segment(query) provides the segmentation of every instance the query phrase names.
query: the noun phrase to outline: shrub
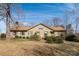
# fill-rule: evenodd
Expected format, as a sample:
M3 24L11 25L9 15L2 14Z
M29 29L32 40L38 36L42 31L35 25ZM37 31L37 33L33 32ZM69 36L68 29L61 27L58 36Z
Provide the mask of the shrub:
M25 39L25 37L22 38Z
M58 36L59 37L47 36L45 39L47 43L63 43L63 39L62 38Z
M65 39L65 33L63 34L61 34L60 36L64 41Z
M19 36L20 39L23 37Z
M4 33L2 33L0 37L2 38L6 38L6 34Z
M29 38L30 40L39 41L40 39L39 35L35 34L33 36L32 34Z
M53 43L53 41L54 37L52 36L46 36L45 39L47 43Z
M71 34L70 34L66 36L65 40L69 41L78 42L79 42L79 41L76 36L77 35Z
M15 38L19 38L20 37L16 35Z
M54 42L57 43L63 43L63 38L59 36L58 36L54 38Z
M29 39L29 37L26 37L26 39Z

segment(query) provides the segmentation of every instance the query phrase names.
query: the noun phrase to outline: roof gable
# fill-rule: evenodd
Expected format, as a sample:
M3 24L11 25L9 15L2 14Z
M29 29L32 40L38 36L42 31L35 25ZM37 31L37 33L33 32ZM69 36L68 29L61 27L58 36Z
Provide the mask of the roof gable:
M27 30L27 31L32 29L40 25L41 25L51 30L54 30L49 27L43 24L39 24L37 25L36 25L33 27Z

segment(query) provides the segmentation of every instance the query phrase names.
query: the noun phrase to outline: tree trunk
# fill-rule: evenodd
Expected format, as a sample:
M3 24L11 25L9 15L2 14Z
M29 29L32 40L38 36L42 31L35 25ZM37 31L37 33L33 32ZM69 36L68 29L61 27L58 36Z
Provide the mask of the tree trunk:
M7 5L6 12L6 39L9 40L10 38L10 4L9 3L5 4Z

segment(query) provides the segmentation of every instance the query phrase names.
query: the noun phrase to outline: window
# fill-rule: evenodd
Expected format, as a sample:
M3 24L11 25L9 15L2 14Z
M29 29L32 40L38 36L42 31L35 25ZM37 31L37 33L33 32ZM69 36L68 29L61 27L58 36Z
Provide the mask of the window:
M54 34L54 31L50 31L51 34Z
M17 35L17 32L12 33L15 35Z
M43 28L38 28L41 30L43 30Z
M28 35L32 35L33 34L31 30L30 32L29 30Z
M24 32L22 32L22 35L24 35Z

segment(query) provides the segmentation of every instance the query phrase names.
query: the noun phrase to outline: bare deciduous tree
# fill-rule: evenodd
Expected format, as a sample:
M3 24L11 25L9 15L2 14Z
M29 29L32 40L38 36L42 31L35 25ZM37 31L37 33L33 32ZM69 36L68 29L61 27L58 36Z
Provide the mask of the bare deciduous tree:
M62 20L60 18L56 17L55 18L54 16L53 21L54 26L57 26L61 24L62 22Z
M44 20L42 23L45 25L49 26L50 21L49 23L50 20Z
M79 22L79 17L77 17L76 20L76 32L75 30L76 34L78 32Z
M1 16L0 20L6 20L6 38L9 39L10 37L10 4L8 3L4 4L0 4L0 18Z
M14 19L13 16L11 12L11 8L13 7L13 9L17 11L14 11L18 14L18 18L23 17L21 18L25 17L25 14L22 9L17 6L13 4L8 3L4 4L2 4L4 3L0 4L0 20L5 20L6 22L6 38L9 39L10 39L10 26L12 25L12 21L14 25L14 23L16 19L16 17L14 21ZM17 12L18 11L20 12Z
M8 3L5 5L7 6L6 11L6 38L9 39L10 39L10 4Z

